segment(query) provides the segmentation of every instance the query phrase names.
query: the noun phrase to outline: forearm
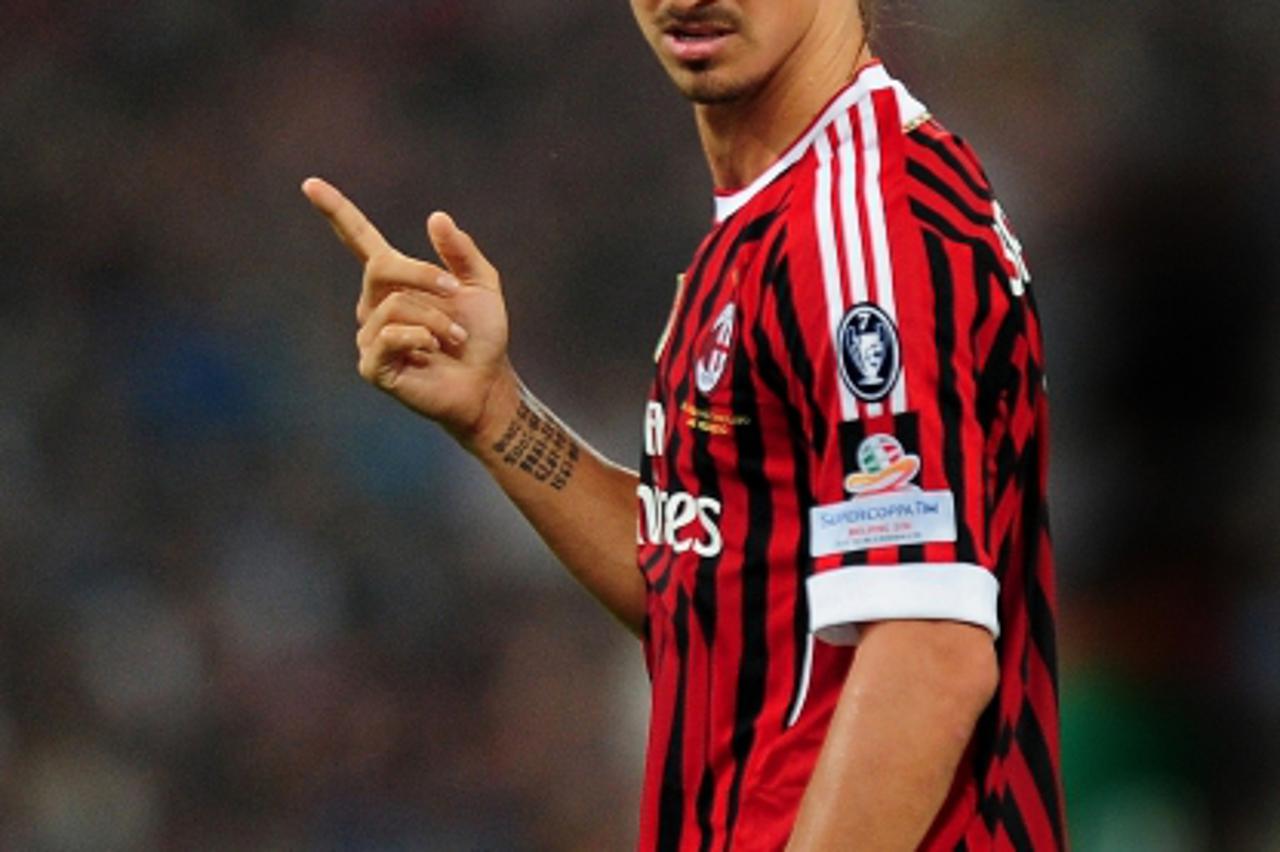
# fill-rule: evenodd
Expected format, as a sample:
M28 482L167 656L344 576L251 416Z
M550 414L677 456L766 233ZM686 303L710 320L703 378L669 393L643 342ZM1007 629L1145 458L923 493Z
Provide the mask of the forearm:
M913 850L919 845L944 802L979 715L989 701L998 676L990 636L979 628L952 622L901 622L878 623L866 629L840 698L817 765L804 797L788 850L794 852L821 850Z
M642 634L645 614L645 586L636 561L636 474L605 459L565 426L511 375L495 386L484 423L462 443L482 464L573 576L636 635Z

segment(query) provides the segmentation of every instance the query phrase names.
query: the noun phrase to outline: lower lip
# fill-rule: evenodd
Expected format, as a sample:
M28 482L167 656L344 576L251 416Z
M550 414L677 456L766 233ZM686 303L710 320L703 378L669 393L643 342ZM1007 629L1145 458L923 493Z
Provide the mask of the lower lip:
M669 52L679 61L683 63L701 63L713 59L721 50L730 37L728 33L707 38L691 39L683 39L671 34L665 34L663 40Z

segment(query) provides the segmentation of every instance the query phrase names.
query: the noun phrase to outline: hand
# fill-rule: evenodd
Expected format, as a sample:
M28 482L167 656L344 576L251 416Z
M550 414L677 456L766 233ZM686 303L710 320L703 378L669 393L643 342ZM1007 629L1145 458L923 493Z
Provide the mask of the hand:
M412 409L440 423L467 447L494 421L505 422L495 409L514 408L518 385L508 360L508 320L498 273L467 234L444 212L433 213L426 222L427 237L448 269L405 255L390 245L363 213L333 186L314 176L303 182L302 191L315 208L325 215L340 239L364 266L362 289L356 310L360 376Z

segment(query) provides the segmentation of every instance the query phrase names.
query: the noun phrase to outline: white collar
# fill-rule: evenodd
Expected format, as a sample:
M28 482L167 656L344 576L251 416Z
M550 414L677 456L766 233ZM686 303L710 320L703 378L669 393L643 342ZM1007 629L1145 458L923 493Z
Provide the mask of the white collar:
M755 196L805 155L814 142L838 116L850 110L854 105L874 91L891 88L897 97L901 119L905 127L915 124L928 114L927 108L912 96L900 82L890 76L881 63L877 62L863 68L857 75L830 103L811 126L764 172L747 186L731 193L715 195L715 221L718 225L750 202Z

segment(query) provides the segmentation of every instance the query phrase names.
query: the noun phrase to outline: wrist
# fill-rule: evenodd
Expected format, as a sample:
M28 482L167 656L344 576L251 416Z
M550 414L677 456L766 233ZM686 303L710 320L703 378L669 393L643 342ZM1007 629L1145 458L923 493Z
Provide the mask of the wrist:
M454 437L463 448L483 462L499 441L517 412L522 399L527 392L509 364L504 364L490 386L475 419L464 427L450 430Z

